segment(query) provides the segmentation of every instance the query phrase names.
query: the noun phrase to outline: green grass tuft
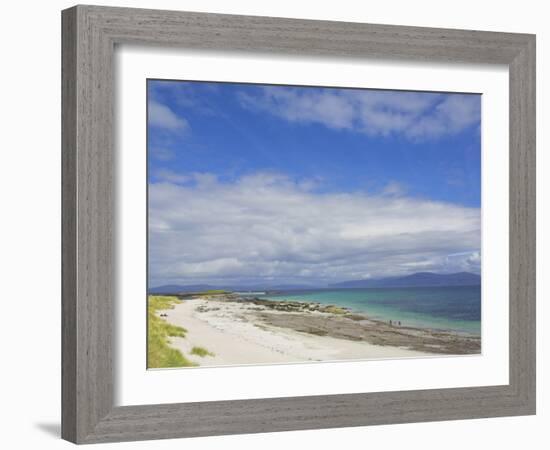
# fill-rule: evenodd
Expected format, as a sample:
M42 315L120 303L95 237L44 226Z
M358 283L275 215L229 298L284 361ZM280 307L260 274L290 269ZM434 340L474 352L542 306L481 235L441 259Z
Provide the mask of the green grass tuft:
M170 324L158 316L157 312L161 310L173 309L175 303L179 302L178 298L165 296L148 296L148 323L147 346L147 368L191 367L196 365L187 359L180 351L169 346L169 337L185 337L187 330L181 327Z
M192 348L191 353L191 354L196 355L201 357L210 356L215 356L215 354L202 347L198 347L196 346Z

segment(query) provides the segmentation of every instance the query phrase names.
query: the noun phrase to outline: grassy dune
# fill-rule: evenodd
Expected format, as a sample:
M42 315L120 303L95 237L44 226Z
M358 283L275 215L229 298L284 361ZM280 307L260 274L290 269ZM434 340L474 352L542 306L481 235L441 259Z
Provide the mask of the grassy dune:
M147 351L147 368L154 368L188 367L197 365L190 361L178 350L171 347L169 337L185 337L187 330L181 327L170 324L157 315L157 311L172 309L179 300L175 297L161 296L148 296L148 318Z

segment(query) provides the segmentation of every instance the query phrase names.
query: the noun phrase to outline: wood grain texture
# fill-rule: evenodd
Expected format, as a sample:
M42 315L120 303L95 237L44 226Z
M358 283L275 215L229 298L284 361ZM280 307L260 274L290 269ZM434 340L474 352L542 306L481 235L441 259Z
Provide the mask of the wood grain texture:
M62 348L62 435L67 439L74 441L76 437L75 431L76 427L75 419L77 407L76 396L76 362L77 358L76 311L76 301L77 297L76 284L76 269L77 265L76 244L76 146L76 79L76 65L77 57L76 48L75 17L76 10L72 9L63 14L62 20L62 169Z
M533 35L319 21L86 6L77 6L63 12L62 28L63 136L63 221L63 313L62 347L63 353L62 436L71 442L86 443L262 432L530 414L535 413L535 39ZM113 113L113 54L115 44L140 44L235 52L258 52L306 57L314 55L335 58L376 58L508 65L510 73L510 384L502 386L231 401L113 407L113 367L114 257L114 196L113 163L115 159Z
M536 302L536 180L536 143L535 44L533 38L520 52L509 65L510 79L510 153L509 157L510 177L509 193L510 199L510 278L509 282L510 302L510 384L518 389L518 396L535 410L536 376L536 314L535 310Z
M112 82L112 45L108 36L101 32L82 8L74 8L65 13L63 19L63 80L64 84L63 127L63 152L64 158L63 215L69 227L63 230L63 279L68 288L62 292L63 314L63 402L72 406L62 416L62 436L78 442L91 433L98 422L112 410L113 385L112 372L113 240L113 213Z

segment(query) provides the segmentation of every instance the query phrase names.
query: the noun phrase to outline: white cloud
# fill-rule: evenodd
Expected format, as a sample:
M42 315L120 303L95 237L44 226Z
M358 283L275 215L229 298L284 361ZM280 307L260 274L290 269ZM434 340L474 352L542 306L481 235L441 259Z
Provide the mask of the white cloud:
M150 126L161 128L173 131L180 131L188 129L189 125L185 119L177 115L168 107L156 101L149 101L148 108L148 122Z
M417 271L439 271L452 273L453 272L463 272L463 271L479 273L481 269L481 255L479 250L467 251L446 255L441 255L409 262L401 264L403 267Z
M402 184L398 182L394 181L389 181L384 187L382 191L383 194L390 196L401 196L405 194L406 192L406 187Z
M244 107L268 112L291 122L320 124L332 129L345 129L372 135L384 135L401 134L412 139L434 139L442 136L455 134L480 121L480 98L476 95L459 94L447 95L428 93L367 90L325 90L301 88L279 87L264 87L255 94L241 92L240 101Z
M169 161L174 159L176 155L176 153L172 150L168 148L153 146L150 151L152 156L156 159L160 161Z
M417 120L406 132L413 137L435 137L447 134L455 134L466 128L479 123L480 119L480 102L478 96L466 95L456 95L446 97L445 100L438 104L435 109L431 114L424 116Z
M168 283L237 283L258 281L320 283L414 272L419 270L450 271L464 267L479 272L480 224L479 208L469 208L403 196L338 193L319 193L302 181L293 181L284 176L271 173L258 173L243 177L232 183L221 183L213 174L188 174L178 184L166 181L151 184L149 188L150 247L148 252L152 285Z
M157 169L153 171L152 175L158 180L177 184L181 183L185 183L191 180L192 177L188 175L178 173L168 169Z
M353 106L345 97L329 91L323 93L313 92L306 89L298 89L278 87L265 87L261 89L261 94L256 96L249 93L242 92L240 98L242 105L252 108L265 110L273 114L292 122L308 122L321 123L328 127L337 129L346 128L351 128L354 116Z

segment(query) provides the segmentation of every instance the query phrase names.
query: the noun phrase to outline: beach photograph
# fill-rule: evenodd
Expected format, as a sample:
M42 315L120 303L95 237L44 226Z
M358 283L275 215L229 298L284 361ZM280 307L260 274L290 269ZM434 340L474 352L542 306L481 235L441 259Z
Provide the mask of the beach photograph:
M481 241L481 95L477 94L149 79L147 83L147 369L328 362L359 360L480 355L482 350Z

